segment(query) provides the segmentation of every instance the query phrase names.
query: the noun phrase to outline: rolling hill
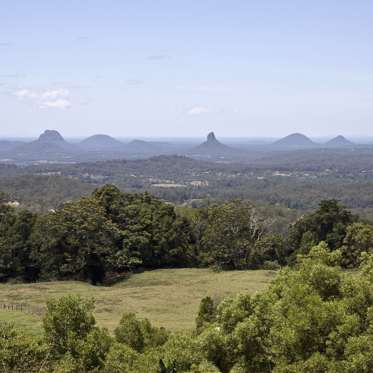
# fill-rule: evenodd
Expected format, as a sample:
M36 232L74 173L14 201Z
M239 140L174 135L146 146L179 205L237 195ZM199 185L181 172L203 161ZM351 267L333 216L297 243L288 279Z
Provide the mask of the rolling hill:
M295 133L287 136L277 141L272 144L272 147L279 148L287 149L302 148L309 148L317 146L312 140L303 134L299 133Z
M354 144L343 136L341 135L338 136L328 141L325 145L328 147L338 148L339 147L349 147L354 146Z
M102 134L97 134L87 138L78 144L83 149L89 151L105 151L124 150L124 144L118 140L108 135Z

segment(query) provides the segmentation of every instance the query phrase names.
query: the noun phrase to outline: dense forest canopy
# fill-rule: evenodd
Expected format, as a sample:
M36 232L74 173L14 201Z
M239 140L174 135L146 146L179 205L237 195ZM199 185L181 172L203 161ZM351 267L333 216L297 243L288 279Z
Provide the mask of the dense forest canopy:
M373 248L371 224L354 215L335 200L322 201L317 211L305 215L290 224L287 230L281 229L272 222L276 218L265 210L257 208L245 201L235 200L229 202L212 204L207 207L193 208L189 207L177 208L147 193L123 193L115 186L107 185L95 190L91 195L62 205L58 209L43 213L36 213L4 203L0 206L0 281L18 280L29 281L74 279L90 281L95 284L113 282L132 272L146 269L209 266L219 269L238 269L277 268L292 262L298 254L307 254L311 247L323 241L332 250L341 249L346 267L354 267L359 264L360 252Z

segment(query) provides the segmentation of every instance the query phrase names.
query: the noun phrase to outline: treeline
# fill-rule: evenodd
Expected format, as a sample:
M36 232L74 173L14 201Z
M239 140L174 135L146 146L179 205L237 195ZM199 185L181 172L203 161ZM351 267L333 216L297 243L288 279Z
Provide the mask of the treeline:
M96 190L90 197L84 197L77 201L64 204L61 208L42 214L38 214L23 210L19 211L7 205L2 205L0 215L0 279L4 281L14 278L29 281L59 279L70 279L89 280L93 283L99 283L105 280L128 272L135 269L186 266L194 264L195 256L190 226L187 220L176 215L173 207L147 194L124 194L111 185Z
M251 269L260 268L275 269L293 262L297 254L307 254L311 247L325 240L330 250L341 249L344 267L356 267L359 263L360 253L373 249L373 225L361 221L334 200L322 202L318 210L301 218L291 225L287 232L280 232L270 217L247 202L237 200L197 209L189 208L177 209L172 205L164 202L149 194L123 193L113 185L107 185L94 191L91 196L82 198L78 201L66 203L54 211L38 213L17 209L2 202L0 208L0 281L18 280L23 281L58 280L72 279L89 281L94 284L114 282L130 272L156 268L199 267L211 266L217 269Z
M27 372L32 373L263 373L371 373L373 369L373 255L364 254L361 258L362 263L353 274L342 269L342 250L330 251L324 242L310 250L307 255L298 256L295 266L281 271L268 290L255 295L242 294L217 304L209 297L202 299L194 331L179 333L171 333L164 329L152 326L148 320L139 319L133 314L125 313L112 334L96 325L93 313L94 301L71 296L49 300L43 322L43 332L37 337L26 334L10 324L0 323L0 365L3 371L9 373Z

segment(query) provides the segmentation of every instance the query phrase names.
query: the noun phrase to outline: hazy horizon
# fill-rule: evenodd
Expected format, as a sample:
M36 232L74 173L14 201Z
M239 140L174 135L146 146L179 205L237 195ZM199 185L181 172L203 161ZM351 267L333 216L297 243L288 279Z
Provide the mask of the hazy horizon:
M37 0L30 2L16 0L2 4L0 19L0 94L1 120L0 137L36 137L47 128L59 130L66 138L80 138L100 133L122 138L203 138L212 129L219 138L279 138L295 132L303 133L312 138L329 138L341 134L351 139L373 136L373 48L373 2L319 1L299 3L289 0L256 2L236 1L218 3L211 0L182 2L168 0L128 2L116 1L103 2L98 0L60 3Z
M137 140L180 143L191 144L197 144L206 140L207 133L203 136L140 136L113 136L103 133L89 134L78 136L64 136L63 132L58 132L63 136L66 141L74 143L79 142L89 137L96 135L107 135L125 143L133 140ZM214 132L219 141L234 144L234 143L239 144L269 144L294 133L292 133L282 136L273 136L269 137L261 136L254 137L246 136L221 136ZM23 136L2 136L0 133L0 141L19 141L28 142L36 140L40 135L21 137ZM342 135L356 144L371 144L373 140L373 136L351 136L347 137ZM306 136L316 143L324 143L338 136L338 134L326 136Z
M169 141L186 141L197 142L206 140L206 138L209 132L214 132L217 138L222 141L243 142L249 141L258 142L270 142L295 134L300 134L305 136L316 142L321 142L330 140L338 136L342 136L355 142L364 143L370 143L373 139L373 135L353 135L347 136L343 133L339 133L326 135L321 135L317 134L313 135L296 131L276 136L233 136L235 135L228 136L226 135L220 136L220 134L213 130L209 131L204 134L194 136L190 135L170 136L148 136L139 134L130 136L122 135L113 135L109 133L102 132L81 134L77 135L68 135L66 136L64 132L53 128L47 128L38 133L27 136L18 135L20 136L4 135L0 133L0 140L11 140L30 141L38 139L41 134L46 130L56 130L68 141L80 141L92 136L99 135L106 135L122 141L130 141L136 139L140 140Z

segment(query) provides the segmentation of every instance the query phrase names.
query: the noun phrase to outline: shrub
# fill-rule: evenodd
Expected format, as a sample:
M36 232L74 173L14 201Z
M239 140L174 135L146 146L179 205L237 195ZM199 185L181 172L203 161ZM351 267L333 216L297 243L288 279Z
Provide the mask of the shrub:
M94 304L93 300L85 300L75 296L66 296L59 299L52 299L47 302L47 311L43 320L44 331L46 340L51 347L53 352L57 354L64 354L69 351L73 356L78 354L79 341L85 338L93 329L95 325L95 319L93 315Z
M141 352L150 347L155 347L163 345L167 341L168 335L165 329L153 327L147 319L138 319L134 313L125 313L122 317L118 326L114 331L117 342L126 344L137 352Z

